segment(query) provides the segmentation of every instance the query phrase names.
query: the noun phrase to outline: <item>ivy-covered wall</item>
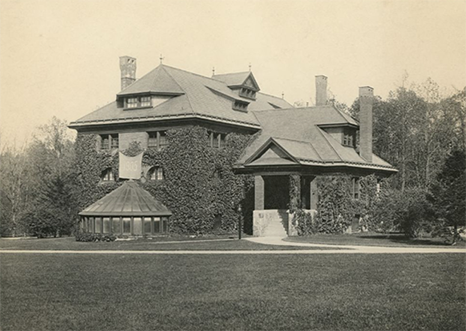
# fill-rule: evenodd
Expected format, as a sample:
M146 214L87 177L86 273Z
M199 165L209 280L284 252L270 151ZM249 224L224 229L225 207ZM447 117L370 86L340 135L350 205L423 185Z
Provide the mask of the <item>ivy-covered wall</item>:
M141 185L172 211L173 215L170 219L169 228L171 233L188 234L203 234L215 232L231 232L236 229L238 218L237 206L241 203L246 222L252 213L252 204L243 200L245 195L249 195L253 187L252 177L243 175L233 175L232 166L247 143L250 136L241 134L231 133L227 135L225 148L219 149L209 147L208 133L205 128L198 126L192 126L179 129L167 130L167 137L168 144L163 150L147 149L143 156L143 167L158 166L163 168L164 179L160 181L154 181L148 180ZM118 153L111 154L106 152L96 151L95 135L79 133L76 146L76 166L78 170L80 185L76 197L82 210L121 184L118 180ZM117 181L113 183L100 183L101 172L109 167L113 169ZM130 154L135 151L126 151Z
M299 178L294 175L290 176L290 202L291 200L290 209L296 213L293 222L299 235L306 235L316 233L341 233L347 230L351 225L356 215L361 221L360 227L369 230L374 230L376 227L373 216L374 212L374 205L378 199L377 194L377 178L373 175L362 177L359 178L359 198L355 199L353 195L351 175L337 175L317 176L318 201L316 214L312 215L296 207L299 200Z

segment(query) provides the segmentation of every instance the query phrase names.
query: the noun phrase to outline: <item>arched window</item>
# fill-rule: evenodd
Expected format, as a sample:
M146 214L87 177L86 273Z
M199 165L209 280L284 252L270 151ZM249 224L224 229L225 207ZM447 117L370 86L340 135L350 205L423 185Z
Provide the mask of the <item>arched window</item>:
M163 180L164 178L163 173L163 169L160 167L152 167L148 172L148 176L149 180L158 181Z
M108 182L110 181L115 181L113 173L112 168L108 168L102 172L101 177L102 181Z

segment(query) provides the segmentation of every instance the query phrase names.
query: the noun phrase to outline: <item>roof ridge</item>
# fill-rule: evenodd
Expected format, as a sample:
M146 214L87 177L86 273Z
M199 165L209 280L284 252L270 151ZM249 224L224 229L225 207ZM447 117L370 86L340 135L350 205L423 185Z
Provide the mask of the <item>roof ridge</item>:
M135 79L135 81L131 84L124 88L124 89L117 93L117 95L120 94L129 88L136 82L147 76L156 70L160 67L164 65L160 64L157 67L151 70L144 75L137 79Z
M164 65L162 64L159 65L163 67L162 68L173 80L180 89L184 92L189 105L191 109L191 112L194 113L194 109L190 100L189 94L184 91L184 90L178 83L174 77L166 70ZM166 66L167 67L171 68L172 67ZM182 69L181 71L183 71Z
M276 96L266 93L258 91L257 94L260 94L275 98L281 100L283 100L287 102L286 100L277 96ZM292 108L297 108L295 107L294 107Z
M163 64L162 64L158 66L161 66L176 70L186 73L196 76L206 79L212 80L218 82L220 82L219 81L207 76L204 76L200 74L195 73L182 69L170 66Z
M222 76L236 74L242 74L253 73L250 71L243 71L239 72L234 72L230 73L220 74L213 75L213 77L218 76Z
M345 121L349 123L348 119L344 116L343 112L338 109L333 105L331 105L332 108L337 111L337 112ZM351 117L353 116L347 115ZM358 120L357 122L359 122Z

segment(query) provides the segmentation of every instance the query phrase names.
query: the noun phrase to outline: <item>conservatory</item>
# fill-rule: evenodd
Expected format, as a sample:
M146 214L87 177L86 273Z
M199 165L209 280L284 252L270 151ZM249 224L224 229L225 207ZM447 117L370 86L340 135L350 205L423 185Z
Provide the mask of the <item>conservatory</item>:
M80 217L80 223L79 227L81 232L132 236L148 236L168 233L168 218L172 215L171 211L153 197L150 193L145 190L136 182L130 180L125 182L119 187L91 205L79 213Z

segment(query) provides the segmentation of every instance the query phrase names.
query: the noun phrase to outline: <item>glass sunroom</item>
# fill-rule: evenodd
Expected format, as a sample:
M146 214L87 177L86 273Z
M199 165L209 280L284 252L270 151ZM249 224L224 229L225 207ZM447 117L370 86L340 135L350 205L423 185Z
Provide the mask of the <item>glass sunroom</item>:
M80 222L79 227L81 232L101 234L106 234L134 236L148 236L168 233L168 220L171 215L171 211L135 182L130 180L125 182L119 187L91 205L79 213L80 217Z

